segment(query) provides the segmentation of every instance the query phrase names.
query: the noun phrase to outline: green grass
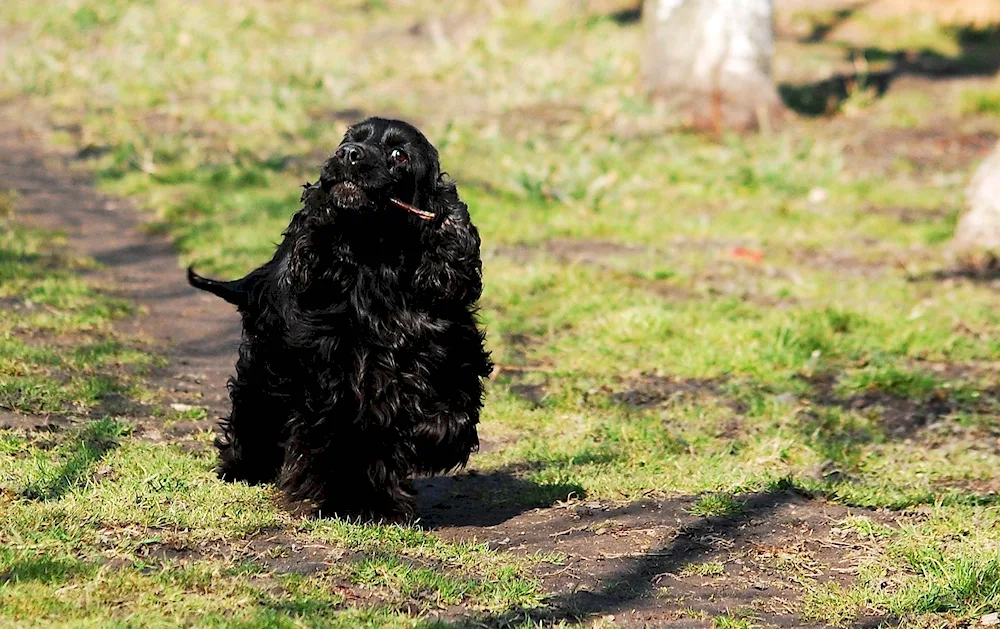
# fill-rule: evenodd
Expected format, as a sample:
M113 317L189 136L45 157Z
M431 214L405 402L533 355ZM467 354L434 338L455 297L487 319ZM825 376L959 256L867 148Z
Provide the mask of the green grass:
M331 622L335 626L415 626L419 623L404 611L417 602L426 609L465 604L484 613L540 605L540 590L528 570L537 559L501 556L476 543L446 543L425 532L410 528L366 526L330 520L302 520L291 517L276 504L274 490L221 483L212 474L210 453L186 454L174 447L144 444L130 438L124 425L104 420L56 437L5 432L0 460L0 506L6 523L0 535L0 615L6 627L50 617L54 624L98 625L108 621L145 626L195 621L201 626L240 626L244 623L278 626ZM296 548L319 549L325 566L300 573L279 566ZM345 608L344 596L370 596L370 604L358 609ZM278 536L285 540L255 553L248 544ZM116 601L128 601L127 608L111 612Z
M705 517L731 516L742 514L745 509L745 504L729 496L720 494L711 494L702 497L693 505L690 511L693 514Z
M863 563L857 585L848 592L838 587L816 588L808 604L820 610L819 616L849 618L855 605L868 604L899 618L912 617L928 622L934 617L978 617L996 610L1000 604L1000 559L993 538L998 515L996 508L956 507L934 511L925 520L893 529L878 528L872 532L869 523L851 523L850 528L884 550L885 555Z
M751 629L754 625L751 619L743 618L738 618L730 616L720 616L713 618L713 626L717 629Z
M988 114L994 116L1000 116L1000 87L994 87L987 89L971 89L963 92L960 104L962 113L971 114Z
M713 561L700 564L690 564L684 567L682 573L691 574L708 577L713 577L722 576L725 572L724 563Z
M486 287L481 310L499 372L488 393L482 433L503 446L473 459L479 472L514 473L524 490L476 497L488 503L550 504L568 497L626 501L648 496L699 496L690 513L707 517L741 516L744 506L734 495L790 485L836 504L897 510L909 526L892 532L851 530L877 539L877 556L849 589L812 588L805 611L826 622L847 622L865 612L921 623L972 618L997 606L995 554L984 541L1000 532L995 495L975 488L994 479L1000 460L996 447L1000 296L988 284L912 280L942 266L972 159L928 161L921 134L943 126L970 133L995 122L987 93L893 89L881 100L863 86L841 105L836 120L800 120L765 136L706 138L685 133L639 89L641 27L602 19L540 19L516 2L488 12L480 3L270 2L237 7L221 2L77 1L69 9L54 3L0 5L0 27L33 43L0 67L0 97L18 100L51 125L50 141L86 154L104 190L135 198L176 242L184 261L214 273L237 275L266 260L297 202L301 182L314 176L356 111L397 114L419 122L440 150L483 234ZM54 623L171 624L193 618L221 626L364 625L419 626L438 605L500 612L544 603L528 561L478 546L454 545L412 529L293 520L265 489L220 484L210 475L211 457L139 442L109 422L52 442L14 432L0 440L5 502L0 610L12 624L45 613ZM74 273L87 265L53 253L52 238L7 223L0 234L0 298L22 304L0 323L0 405L40 414L99 409L108 394L142 398L140 380L111 366L126 362L140 375L150 359L109 331L130 306L103 296ZM983 61L966 32L909 18L888 19L856 15L863 41L794 45L792 63L817 64L817 80L856 46L873 67L900 49L974 68ZM312 575L285 575L211 554L179 564L142 555L151 544L241 543L274 530L353 555L341 566ZM410 25L440 18L447 37L437 43ZM365 587L377 593L373 607L343 597ZM745 618L718 617L715 626L750 626ZM52 335L73 339L71 352L50 342ZM545 395L522 396L526 384ZM648 401L629 403L634 389Z
M4 316L0 323L0 408L32 414L99 413L103 403L112 399L124 399L139 403L150 396L140 377L159 360L137 341L120 337L113 331L113 322L133 313L133 307L123 300L104 294L79 272L96 268L92 261L67 256L65 236L24 228L13 222L17 201L12 195L0 195L0 206L9 207L8 218L0 218L0 302L4 307Z

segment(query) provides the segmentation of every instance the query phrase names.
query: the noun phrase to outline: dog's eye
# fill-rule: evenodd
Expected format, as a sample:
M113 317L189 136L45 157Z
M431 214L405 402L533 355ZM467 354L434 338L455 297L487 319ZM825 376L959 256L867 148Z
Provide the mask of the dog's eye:
M403 151L399 149L394 149L390 155L390 159L394 162L398 164L406 164L409 160L409 156Z

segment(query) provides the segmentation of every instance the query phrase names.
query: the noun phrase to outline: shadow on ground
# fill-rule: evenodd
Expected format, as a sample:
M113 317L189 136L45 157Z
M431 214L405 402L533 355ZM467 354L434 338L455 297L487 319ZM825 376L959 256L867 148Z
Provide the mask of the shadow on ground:
M516 470L507 469L486 473L470 471L448 476L420 479L415 482L418 492L417 515L421 526L430 529L457 527L492 527L503 523L530 510L547 507L572 498L582 498L585 493L581 486L574 484L539 484L515 475Z
M949 268L941 269L908 277L909 282L956 281L965 281L980 284L991 284L1000 280L1000 260L992 258L979 265L959 265Z
M953 365L948 372L940 374L915 368L907 371L915 378L929 377L951 386L920 397L909 397L875 387L847 395L838 392L838 375L833 372L818 373L809 377L799 376L799 380L809 386L808 390L801 394L769 392L767 386L752 382L727 379L699 379L693 378L678 380L656 376L645 376L628 382L621 391L607 392L614 402L640 409L652 408L682 396L706 396L720 399L740 414L746 413L757 397L771 397L776 403L802 406L807 417L810 408L832 408L861 412L876 419L882 438L902 440L916 438L921 430L949 415L956 413L983 414L993 413L1000 404L1000 387L991 383L984 386L978 380L986 374L973 365ZM962 388L975 388L977 396L960 395ZM864 442L871 442L877 435L854 435Z
M587 504L529 514L510 526L498 527L493 545L509 544L511 550L528 553L544 548L567 556L559 568L541 575L546 591L553 592L544 609L519 609L499 614L477 616L444 626L508 627L530 622L542 627L557 626L561 623L615 615L615 627L705 627L711 618L753 609L756 620L769 626L794 627L812 626L792 611L793 607L763 610L753 606L763 596L796 599L804 593L793 568L785 568L773 558L799 555L810 560L810 577L822 583L848 584L850 579L845 573L852 560L844 545L830 544L831 523L846 516L850 510L813 499L784 483L777 483L766 491L739 496L737 512L717 517L701 517L690 513L695 497L638 502L614 509ZM719 565L713 577L699 577L691 566ZM873 626L891 621L881 617Z
M835 113L845 101L858 92L871 92L874 97L882 97L894 81L904 76L917 76L932 79L947 79L959 77L985 77L995 75L1000 68L1000 29L964 27L954 29L956 39L961 47L961 52L952 58L930 50L892 50L876 47L846 47L845 58L864 68L858 72L838 74L822 81L799 84L786 83L779 85L779 93L788 108L802 115L817 116ZM822 41L834 25L824 25L804 40L813 43ZM838 12L839 22L847 19L862 6ZM866 68L869 63L888 64L888 69L869 72Z
M57 466L46 472L23 489L20 493L27 499L41 501L51 501L60 499L74 488L85 483L92 475L95 469L105 455L119 446L118 438L122 435L122 426L110 420L99 420L82 427L77 434L69 438L60 446L65 455Z
M23 556L9 564L8 568L0 574L0 587L9 583L24 583L31 582L47 584L64 582L71 577L96 571L94 565L85 563L68 557L57 558L41 555L34 556Z

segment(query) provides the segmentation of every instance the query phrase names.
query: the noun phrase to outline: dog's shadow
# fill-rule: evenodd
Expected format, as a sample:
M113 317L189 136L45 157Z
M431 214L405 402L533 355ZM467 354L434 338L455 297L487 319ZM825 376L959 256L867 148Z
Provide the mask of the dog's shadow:
M579 485L559 483L555 484L540 484L518 477L507 471L502 470L486 473L472 470L452 475L417 479L413 482L418 490L416 513L420 527L435 529L451 527L487 527L499 525L523 513L538 508L548 507L572 497L581 499L585 492Z

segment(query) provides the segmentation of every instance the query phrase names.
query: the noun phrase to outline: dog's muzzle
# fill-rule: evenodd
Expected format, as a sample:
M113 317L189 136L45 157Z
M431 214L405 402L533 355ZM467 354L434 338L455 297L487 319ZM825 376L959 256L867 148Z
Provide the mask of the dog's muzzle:
M348 181L338 183L331 187L329 194L334 206L343 209L365 209L371 207L371 201L363 189L355 183Z

